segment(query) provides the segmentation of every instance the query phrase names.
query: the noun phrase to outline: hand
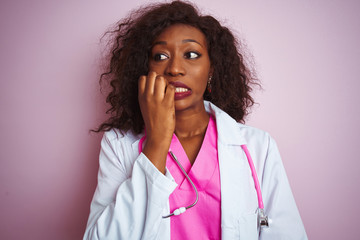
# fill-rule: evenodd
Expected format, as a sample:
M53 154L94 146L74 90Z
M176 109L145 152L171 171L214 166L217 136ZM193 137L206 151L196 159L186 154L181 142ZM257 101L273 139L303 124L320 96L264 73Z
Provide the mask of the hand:
M141 111L144 120L147 137L143 152L150 160L161 172L165 173L166 157L171 142L172 136L175 130L175 112L174 101L175 87L167 83L164 77L153 72L149 72L148 76L141 76L139 79L138 94L138 98Z

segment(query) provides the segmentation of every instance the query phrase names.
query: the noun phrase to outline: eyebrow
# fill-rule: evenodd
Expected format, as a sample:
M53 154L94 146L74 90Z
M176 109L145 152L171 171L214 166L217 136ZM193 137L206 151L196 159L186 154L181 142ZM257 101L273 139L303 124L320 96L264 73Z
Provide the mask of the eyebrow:
M181 41L184 43L191 42L193 42L199 44L201 46L203 45L201 44L197 41L192 39L185 39Z
M185 39L181 41L183 42L181 43L184 43L193 42L198 44L203 47L202 44L201 44L197 41L193 39ZM153 46L158 45L167 45L167 42L165 41L156 41L158 42L154 42Z

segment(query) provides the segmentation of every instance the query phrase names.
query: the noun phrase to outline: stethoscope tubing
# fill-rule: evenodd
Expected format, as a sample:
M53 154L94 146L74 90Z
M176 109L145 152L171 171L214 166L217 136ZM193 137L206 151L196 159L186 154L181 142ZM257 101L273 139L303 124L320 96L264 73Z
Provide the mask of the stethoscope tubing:
M177 164L181 169L182 172L185 176L192 186L195 192L196 196L196 198L194 202L188 206L186 207L181 207L175 210L173 211L175 212L168 214L170 215L163 216L163 218L167 218L172 216L174 215L178 215L184 212L188 209L193 207L197 204L199 197L198 191L195 185L191 179L188 175L183 167L180 163L175 155L172 151L169 151L170 154L173 159L174 160L175 160Z
M195 201L193 203L186 207L182 207L178 208L171 213L167 215L162 217L163 218L167 218L175 215L179 215L183 213L188 209L193 207L197 204L199 197L198 191L195 185L191 179L188 175L183 167L180 163L175 155L172 151L169 151L169 153L172 158L177 164L180 168L182 172L190 183L195 191L196 197ZM140 139L139 143L139 147L138 148L140 154L142 151L142 147L144 140L145 142L146 135L145 135Z
M241 145L242 148L245 153L248 160L248 161L251 171L254 182L255 188L257 193L258 201L258 206L260 209L264 209L264 207L261 190L256 171L254 164L248 149L246 145Z

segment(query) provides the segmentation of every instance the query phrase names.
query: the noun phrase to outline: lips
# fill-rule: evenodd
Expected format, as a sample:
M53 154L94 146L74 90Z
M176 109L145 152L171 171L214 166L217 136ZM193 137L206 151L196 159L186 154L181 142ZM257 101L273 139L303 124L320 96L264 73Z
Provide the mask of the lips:
M175 90L175 94L174 98L175 100L179 100L187 97L191 95L192 93L192 91L188 86L181 82L171 82L170 84L174 86L176 88Z

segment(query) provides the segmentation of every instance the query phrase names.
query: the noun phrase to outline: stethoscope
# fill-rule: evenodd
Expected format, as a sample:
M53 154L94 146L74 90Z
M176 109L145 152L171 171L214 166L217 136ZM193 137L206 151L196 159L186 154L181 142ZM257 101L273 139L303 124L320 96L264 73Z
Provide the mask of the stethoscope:
M258 223L257 227L259 232L262 228L269 227L269 221L268 217L265 213L264 210L264 206L261 191L260 186L255 168L253 161L246 145L245 144L240 146L242 147L242 148L245 153L246 157L247 157L250 168L254 182L258 200L258 208L256 211L257 213ZM178 208L168 215L162 217L162 218L166 218L179 215L183 213L188 209L193 207L197 204L199 196L198 195L198 191L195 185L190 178L178 160L174 153L170 150L169 153L172 158L177 164L180 168L182 172L185 176L192 186L196 194L196 198L194 202L186 207L182 207ZM145 140L146 136L146 135L140 139L139 144L139 153L143 152L142 151L142 145Z

